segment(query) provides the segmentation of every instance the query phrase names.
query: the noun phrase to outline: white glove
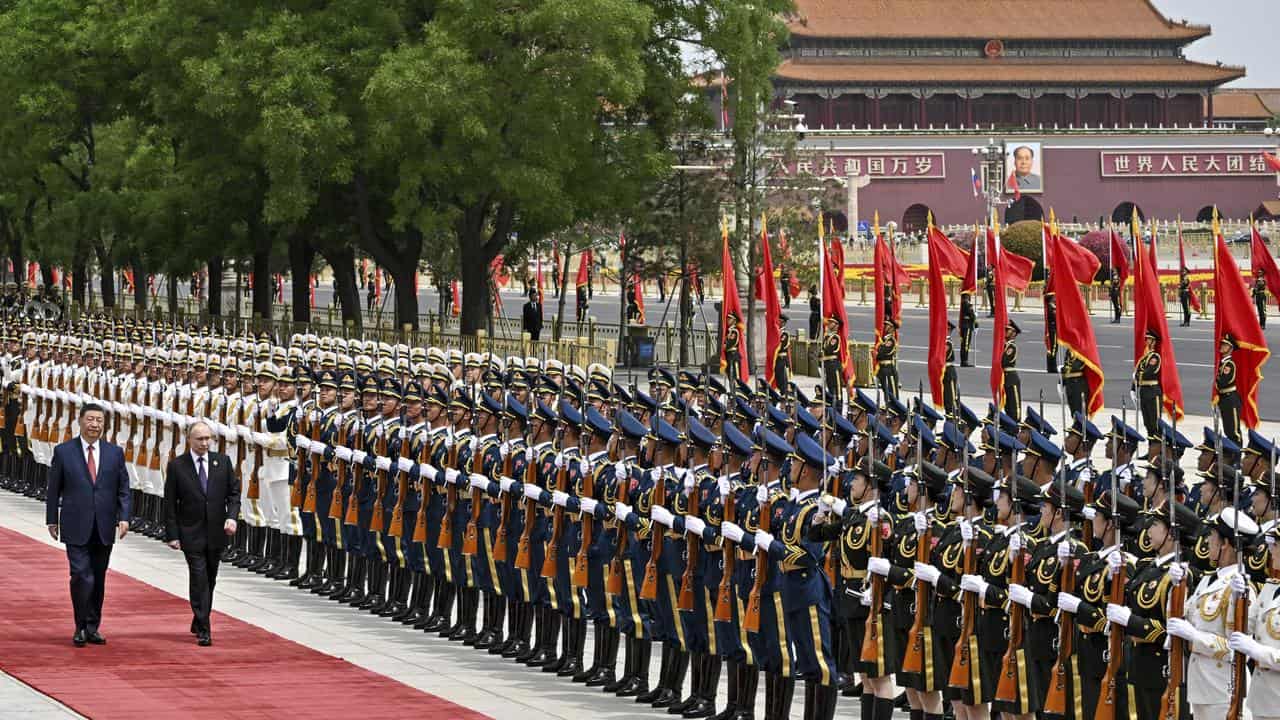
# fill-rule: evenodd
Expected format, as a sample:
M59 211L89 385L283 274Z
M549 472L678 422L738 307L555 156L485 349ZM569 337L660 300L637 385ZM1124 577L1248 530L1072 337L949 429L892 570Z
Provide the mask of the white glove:
M1109 622L1123 627L1127 627L1132 614L1131 610L1125 606L1112 603L1107 603L1106 616Z
M726 521L721 524L721 531L722 535L731 541L739 544L744 536L744 532L742 528L734 523Z
M579 461L579 472L584 476L588 476L592 470L592 465L588 458L581 458Z
M773 535L767 532L760 530L755 533L755 544L756 548L767 553L770 547L773 543L775 539Z
M620 460L614 463L614 472L616 480L630 477L626 462Z
M295 445L298 449L306 451L310 449L310 439L303 435L297 435L295 438Z
M531 447L526 447L524 452L525 456L526 463L533 463L535 456L535 450Z
M877 524L884 514L879 505L874 505L867 511L866 515L869 521L873 524Z
M177 415L175 418L175 422L180 430L184 430L190 425L191 421L189 416L183 415Z
M444 480L446 484L462 484L462 474L454 469L446 469L445 471Z
M1182 563L1171 563L1168 569L1167 574L1171 583L1176 585L1182 581L1185 576L1185 565Z
M650 516L653 521L666 527L671 528L673 524L674 517L670 511L660 505L654 505L651 509Z
M473 454L477 451L479 442L477 437L473 435L469 438L469 451Z
M1129 393L1130 399L1134 407L1141 407L1138 402L1136 393L1132 389Z
M557 453L554 458L554 466L556 470L562 470L565 466L565 459L563 453Z
M831 503L831 511L837 515L842 516L847 508L848 504L845 500L837 498Z
M616 518L621 521L625 521L628 516L633 512L632 507L623 503L618 502L615 503L614 512Z
M1114 576L1124 564L1124 560L1123 553L1118 550L1116 550L1109 555L1107 560L1108 568L1108 577L1114 577Z
M706 528L706 523L699 518L690 516L685 518L685 524L686 532L697 536L701 536Z
M468 483L471 488L484 491L488 486L488 480L485 476L477 474L470 474L468 478Z
M511 487L515 484L515 480L506 476L500 476L499 483L501 492L507 493L511 491Z
M662 466L655 466L652 471L652 476L655 483L659 483L663 481L664 477L664 470Z
M562 507L566 506L569 495L562 491L557 490L552 492L552 500L554 504Z
M347 447L341 446L335 446L335 456L339 459L345 462L350 462L353 458L353 451Z
M721 498L727 497L731 489L730 482L728 476L722 476L717 481L717 489Z
M1082 514L1085 519L1091 521L1095 518L1096 514L1096 509L1091 506L1085 506L1082 510Z
M972 541L974 536L973 527L972 523L967 520L963 519L959 521L959 526L962 538L963 541L968 542Z
M318 442L310 443L309 452L316 455L322 455L326 449L326 445L322 443Z
M865 590L859 594L861 604L865 607L870 607L872 603L871 591Z
M1029 609L1033 598L1033 593L1023 585L1014 583L1009 585L1008 590L1008 595L1012 601Z
M427 479L428 482L435 483L437 478L440 474L438 470L432 465L428 463L420 463L419 468L420 476Z
M768 501L769 497L769 492L766 486L761 485L757 489L756 497L758 504L762 505Z
M1057 605L1060 610L1072 614L1076 614L1082 599L1072 594L1059 591L1057 598Z
M409 473L415 464L411 459L404 457L397 457L397 467L400 472Z
M398 431L398 438L403 441L409 438L409 431L407 427L401 426Z
M1253 659L1263 666L1269 668L1274 668L1276 660L1275 654L1248 634L1240 632L1233 632L1228 639L1228 647L1234 652L1241 653Z
M1243 575L1237 574L1230 577L1229 584L1234 594L1239 595L1246 595L1248 588L1248 584Z
M579 503L583 513L589 515L594 515L598 504L597 500L587 497L580 498Z
M924 513L920 512L912 513L915 529L918 534L924 534L928 528L928 520Z
M980 595L985 596L989 584L980 576L967 574L962 576L960 586L962 590Z
M537 485L531 484L526 484L523 488L523 495L530 500L536 501L540 498L542 490Z
M511 448L511 444L509 440L504 440L499 446L500 453L501 457L505 460L510 453Z
M1183 618L1173 617L1168 620L1167 625L1167 631L1169 635L1183 639L1193 643L1198 642L1203 644L1207 644L1208 634L1198 630L1189 622Z
M1008 547L1009 547L1009 554L1014 555L1020 552L1023 546L1023 540L1021 532L1015 532L1010 535Z
M385 472L389 470L391 465L391 461L389 457L377 457L375 460L375 467L379 470Z
M890 569L890 563L886 558L873 557L868 559L868 570L875 575L888 576Z
M1057 557L1059 562L1065 562L1072 554L1073 549L1071 543L1068 541L1064 540L1059 542L1056 549Z
M914 565L914 573L917 578L931 585L935 585L940 576L940 572L938 568L926 563L916 562Z
M358 465L362 465L367 455L368 454L361 450L350 450L350 458L352 462Z

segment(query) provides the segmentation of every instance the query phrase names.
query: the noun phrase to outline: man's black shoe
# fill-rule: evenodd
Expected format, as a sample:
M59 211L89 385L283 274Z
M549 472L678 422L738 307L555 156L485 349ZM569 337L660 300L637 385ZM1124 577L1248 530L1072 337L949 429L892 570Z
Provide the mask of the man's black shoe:
M87 642L87 637L84 630L77 630L73 637L73 643L75 647L81 648L85 646Z

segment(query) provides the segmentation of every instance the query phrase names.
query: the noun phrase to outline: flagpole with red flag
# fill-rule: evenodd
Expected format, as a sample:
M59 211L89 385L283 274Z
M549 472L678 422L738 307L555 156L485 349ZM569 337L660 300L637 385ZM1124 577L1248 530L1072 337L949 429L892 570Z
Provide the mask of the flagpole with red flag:
M1257 315L1244 309L1249 307L1251 300L1250 290L1245 284L1237 264L1223 240L1215 210L1213 229L1215 240L1214 282L1215 286L1215 368L1221 360L1221 347L1224 336L1229 333L1235 340L1236 349L1231 354L1236 366L1236 387L1241 400L1241 423L1252 430L1259 422L1257 395L1262 377L1262 369L1269 358L1270 352ZM1213 383L1212 397L1216 404L1218 397L1217 384Z
M1105 376L1102 369L1099 350L1087 307L1077 281L1072 272L1054 272L1050 278L1056 298L1056 318L1058 330L1058 342L1069 352L1080 358L1084 365L1084 375L1088 389L1085 407L1087 416L1092 417L1104 406L1104 394ZM1061 250L1069 245L1076 245L1072 240L1058 235L1055 228L1048 239L1048 251L1053 257L1054 267L1065 268L1065 259Z
M1252 216L1250 220L1251 242L1251 268L1254 278L1261 272L1273 297L1280 303L1280 271L1264 240L1257 229Z
M1183 417L1183 398L1175 351L1168 325L1156 267L1151 258L1148 249L1143 247L1138 217L1135 209L1131 221L1131 229L1138 244L1134 254L1134 366L1136 367L1145 352L1147 330L1154 331L1159 337L1158 349L1161 360L1160 388L1163 398L1163 411L1176 418Z
M778 293L778 285L773 278L773 267L767 227L767 214L761 213L761 272L758 278L758 293L763 301L765 312L765 341L766 345L765 364L765 378L769 385L780 390L775 375L775 358L780 341L781 317L781 305Z
M748 376L746 349L743 345L746 336L742 321L742 315L734 270L729 247L729 236L727 224L722 219L722 289L723 293L720 318L721 340L719 357L721 373L728 378L745 381ZM735 318L734 323L737 328L739 340L738 368L728 368L724 339L725 331L729 326L731 314Z
M1007 302L1006 265L1000 240L998 220L993 209L987 232L988 263L993 276L994 294L993 317L993 340L990 376L990 388L998 409L1002 409L1004 404L1004 373L1002 363L1008 320Z
M827 249L823 219L821 213L818 219L819 261L821 280L821 291L820 304L824 325L827 319L834 321L839 338L838 353L843 385L847 390L853 387L856 375L848 347L849 327L843 299L843 249L838 240L833 238L830 249Z
M927 368L933 403L936 407L944 407L943 377L946 367L946 346L948 330L947 301L944 274L963 278L969 265L969 256L933 225L931 212L929 213L927 234L928 250L929 330L929 338Z

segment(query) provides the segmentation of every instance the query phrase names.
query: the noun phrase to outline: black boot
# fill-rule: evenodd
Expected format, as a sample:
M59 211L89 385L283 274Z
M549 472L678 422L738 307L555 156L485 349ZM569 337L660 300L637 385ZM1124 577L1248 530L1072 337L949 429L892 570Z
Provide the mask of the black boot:
M351 568L354 564L354 558L344 550L336 547L328 547L326 550L327 554L326 567L324 571L325 582L315 588L312 588L311 592L333 599L345 593L350 578Z
M688 652L676 648L673 652L669 677L661 695L650 704L656 708L665 708L680 701L683 684L689 667L690 657Z
M478 591L474 588L464 588L460 592L458 623L447 638L452 641L462 641L465 645L469 639L473 643L476 635L475 623L478 610Z
M354 605L362 602L365 596L364 584L368 573L369 559L361 555L356 554L349 556L349 569L346 590L335 599L345 604Z
M556 641L550 631L550 626L555 612L551 607L539 606L534 609L534 617L536 624L536 630L534 634L534 643L527 654L517 657L516 661L531 667L540 667L551 661L554 656L554 648L550 645Z
M441 583L434 574L423 574L423 592L420 607L421 615L412 625L415 630L424 630L433 619L434 606Z
M894 699L874 697L874 713L871 720L893 720L895 705Z
M448 628L457 591L456 586L441 576L436 580L440 583L437 589L431 618L424 628L424 632L440 634Z
M634 651L634 660L630 652L627 659L633 662L631 669L632 676L625 686L615 693L620 697L638 697L647 693L649 689L649 669L652 650L652 640L646 639L632 639L631 647Z
M925 716L923 709L909 709L909 716L910 720L924 720Z
M804 714L805 720L833 720L838 694L838 688L834 685L826 685L806 681L806 696Z
M566 619L565 623L567 627L566 634L570 645L566 654L566 661L556 674L560 677L568 677L573 678L583 674L583 658L585 642L587 631L587 623L584 617L577 619Z
M266 551L261 560L249 568L258 574L269 575L274 574L282 565L281 559L286 538L277 528L263 528L267 536Z
M721 657L705 653L703 657L703 671L700 685L695 685L696 701L684 710L683 717L688 718L703 718L710 717L715 714L715 701L722 664Z
M778 677L776 680L774 708L770 717L780 720L785 720L790 717L792 702L794 693L795 681L795 677Z
M549 650L551 657L547 664L542 666L542 672L558 673L567 660L569 644L568 634L570 629L572 618L563 618L557 609L552 611L553 618L552 623L553 629L549 637Z
M477 649L487 650L492 644L492 635L495 612L492 593L485 591L478 596L482 606L480 614L481 620L480 629L471 645Z
M303 538L299 536L282 536L284 541L282 545L281 561L277 570L269 575L272 580L291 580L298 578L303 542Z
M755 720L755 705L760 673L756 665L741 664L739 670L740 675L739 680L738 711L733 720Z
M691 682L689 695L682 700L678 699L680 695L680 686L674 687L678 700L667 707L667 714L682 715L688 709L697 703L703 677L705 653L690 653Z
M615 670L620 641L620 634L616 629L609 627L605 623L601 623L601 633L604 637L602 656L597 664L597 669L585 682L588 687L600 687L612 684L615 680Z
M500 654L502 647L506 644L504 640L508 601L503 597L495 592L491 592L487 596L486 604L491 608L491 616L487 638L477 639L476 649L485 649L491 654ZM499 648L497 652L493 652L495 648Z
M530 646L534 609L531 604L520 601L516 601L512 610L513 624L511 643L501 654L502 658L513 659L518 659L523 656L531 656L532 652Z
M367 610L380 604L385 601L385 589L386 581L385 574L387 566L382 560L370 557L367 561L367 584L366 597L360 602L355 604L356 609Z
M604 651L607 629L607 624L597 621L594 625L592 664L572 677L571 681L577 683L584 683L598 672Z
M392 619L411 626L425 616L424 605L428 583L427 577L424 573L412 570L409 574L410 591L408 597L407 608L405 612Z
M737 717L740 694L739 690L742 676L741 669L743 664L738 661L729 660L727 664L727 691L726 706L722 712L712 716L712 720L733 720ZM713 694L715 689L713 684L712 690Z
M667 681L670 675L670 669L672 662L673 653L671 644L664 642L662 645L662 655L660 663L658 683L653 688L650 692L641 694L636 697L636 703L651 704L663 695Z
M624 669L623 674L613 682L604 684L602 687L603 692L612 694L616 694L635 679L635 659L636 653L635 646L636 642L630 634L625 637L625 646ZM621 641L621 634L619 638Z
M409 596L411 585L412 574L407 568L392 564L393 580L394 591L389 596L387 606L377 613L379 616L398 619L410 612Z
M239 553L239 558L232 562L235 567L246 568L257 559L256 551L258 546L259 537L258 528L246 524L244 536L241 538L242 544L237 546Z
M487 652L492 655L504 656L519 639L520 601L514 598L508 598L499 601L504 602L504 608L499 613L505 613L509 620L510 627L502 641L496 642L488 648ZM498 628L500 636L505 626L503 618L499 617Z
M328 580L325 574L330 556L327 548L323 547L318 541L307 537L304 543L306 564L304 573L290 581L290 585L305 590L310 590L323 584ZM301 565L301 551L299 557L299 565Z

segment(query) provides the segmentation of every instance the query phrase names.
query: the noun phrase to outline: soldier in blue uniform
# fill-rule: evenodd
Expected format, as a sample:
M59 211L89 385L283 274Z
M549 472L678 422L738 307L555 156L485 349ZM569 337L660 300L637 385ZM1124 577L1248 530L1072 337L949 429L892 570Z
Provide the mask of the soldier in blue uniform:
M355 522L347 544L356 559L355 571L348 584L348 592L339 598L341 602L357 606L365 602L370 593L366 592L366 581L372 582L375 572L374 565L381 561L380 551L370 530L373 506L376 498L376 480L374 474L376 456L369 454L376 440L376 433L380 423L380 384L377 376L367 375L360 379L360 407L359 450L353 448L351 471L353 489L348 502L356 505Z
M453 393L448 407L452 432L453 454L452 463L446 463L444 483L455 485L456 499L450 509L447 499L444 511L451 519L447 538L442 529L440 541L447 544L448 561L452 570L452 582L455 588L457 615L452 625L440 631L440 635L452 641L473 640L477 633L475 626L478 610L479 595L470 558L463 554L463 543L471 512L471 501L469 492L468 473L476 444L472 426L475 413L475 401L471 388L459 387Z
M353 502L355 466L353 462L354 450L359 448L363 417L362 403L359 394L359 382L354 371L345 371L339 378L339 405L333 416L333 446L335 458L333 470L333 493L338 499L330 498L330 507L322 509L317 501L317 509L322 515L319 525L324 541L334 552L328 579L323 585L313 588L313 592L334 600L344 600L357 592L356 573L361 564L357 524L346 522L348 505ZM318 484L318 490L325 490L325 484ZM337 517L333 516L332 510L337 510Z
M293 482L303 484L302 494L305 499L309 491L316 494L315 506L308 511L305 506L300 512L306 546L307 570L300 576L289 584L307 590L323 586L331 578L343 575L338 567L341 544L334 542L335 534L340 528L331 523L328 516L335 484L330 462L333 457L332 447L336 440L335 434L337 409L338 378L333 370L322 370L318 379L319 392L315 406L297 408L291 419L296 428L300 417L308 417L307 423L318 424L317 440L327 447L322 456L307 451L303 463L294 468ZM316 487L313 492L308 487L311 481L313 463L320 463L315 479Z
M451 609L452 595L448 589L448 574L441 551L436 545L443 504L443 496L429 479L421 475L424 464L437 469L443 462L448 426L448 398L443 388L433 383L422 388L424 397L424 414L426 425L417 436L418 446L413 453L413 461L417 466L418 474L413 485L419 507L421 529L416 526L419 521L415 521L415 533L411 538L422 558L427 578L421 602L421 617L412 623L414 628L429 632L437 632L444 627ZM443 614L438 613L441 608L446 608ZM417 536L423 538L421 542L416 541Z
M612 681L607 680L615 673L612 664L604 669L600 676L588 682L601 684L603 691L622 697L633 697L649 691L649 662L652 644L647 606L642 606L638 594L647 556L638 538L638 531L632 529L621 520L606 522L606 529L611 535L614 554L610 559L610 573L619 572L622 591L609 597L609 614L611 630L626 641L626 653L623 674ZM612 478L604 488L604 500L608 510L617 517L617 504L635 503L632 487L638 488L638 479L633 468L638 462L641 446L647 434L646 426L624 407L619 407L614 413L616 461Z
M585 597L584 615L575 631L575 661L580 666L587 621L593 624L593 661L590 667L578 669L570 675L572 681L595 686L602 685L601 678L607 676L607 681L612 681L618 648L618 635L611 631L609 620L609 598L605 595L604 570L613 553L613 541L603 524L608 511L603 500L606 496L605 488L612 483L616 465L609 461L608 442L614 431L612 423L594 405L588 405L583 415L582 466L565 498L565 512L580 517L576 541L572 546L571 571L576 573L578 560L582 555L582 544L586 539L582 529L589 523L591 530L590 544L585 550L587 585L575 589ZM560 676L568 674L563 667Z
M1063 452L1067 456L1066 479L1069 484L1082 491L1087 486L1091 486L1096 475L1091 458L1096 443L1104 437L1101 431L1082 411L1074 414L1074 423L1068 428L1063 444Z
M1094 497L1098 497L1114 484L1118 485L1120 491L1130 495L1141 504L1141 493L1139 484L1133 482L1136 472L1133 462L1142 435L1119 418L1112 416L1112 429L1106 439L1105 457L1112 461L1112 467L1097 477L1094 488Z
M422 385L416 380L409 380L404 387L403 403L405 411L401 443L403 462L396 462L395 470L404 475L405 496L401 501L402 517L402 531L399 541L401 555L405 560L401 589L397 596L400 610L391 616L393 620L410 625L425 617L424 604L428 582L422 544L414 541L422 498L417 488L420 477L420 466L418 462L426 436L427 419ZM400 484L397 480L396 487L398 493Z
M471 497L471 502L481 502L476 530L476 553L469 558L477 592L484 599L484 609L480 632L473 637L464 639L464 643L483 650L501 642L505 615L505 603L497 559L492 553L498 521L498 507L489 491L492 479L499 476L502 462L498 432L501 418L505 410L505 402L494 394L492 385L497 375L492 371L486 371L485 378L487 391L480 394L476 404L474 431L476 442L472 463L458 470L468 473L468 487L481 490L479 498ZM468 525L475 512L467 518ZM464 534L471 531L464 527Z
M373 495L373 506L381 505L382 523L380 527L371 526L370 533L376 554L370 554L369 590L365 600L356 606L376 614L381 614L394 604L392 595L399 589L403 561L398 538L388 533L389 525L394 511L396 494L392 489L394 459L399 455L401 419L399 407L403 390L398 380L388 376L380 382L379 397L381 416L376 428L377 438L385 443L385 454L376 452L378 447L373 441L367 443L365 465L369 473L366 478ZM372 438L366 433L366 442Z
M516 650L521 650L512 656L516 661L532 667L541 667L555 658L554 644L559 632L559 615L551 608L548 585L540 575L550 531L548 510L549 501L549 488L553 486L557 472L555 465L557 450L555 446L560 420L559 414L540 398L532 411L530 446L527 453L533 466L531 479L522 481L523 505L534 507L534 521L530 527L527 519L522 531L528 538L527 544L528 566L519 568L523 598L537 625L533 644L517 643L503 657ZM556 389L551 381L545 379L537 389L543 391ZM544 491L548 498L546 505L539 502Z
M527 649L531 631L532 615L524 601L520 581L521 577L515 565L519 539L523 534L524 518L517 503L521 491L520 487L529 466L526 438L529 426L528 410L513 391L506 394L503 409L502 431L504 439L499 447L502 460L501 474L488 475L488 484L485 491L499 503L498 514L493 527L493 544L491 551L495 560L498 582L505 600L505 613L509 618L510 631L504 639L493 642L487 649L489 654L501 655L512 650L521 641ZM523 378L524 372L520 371L509 376L509 386L518 377ZM494 611L499 613L497 628L500 635L502 627L501 611ZM527 388L527 383L521 378L517 383Z
M571 677L581 671L586 629L583 590L572 583L572 573L580 542L580 524L572 514L564 510L571 490L580 485L584 474L580 449L584 418L571 399L577 395L571 390L560 403L561 429L560 452L556 459L557 468L563 472L564 481L550 493L549 501L563 516L560 538L548 540L556 542L554 576L545 579L550 590L552 608L560 617L560 653L540 669L545 672Z

